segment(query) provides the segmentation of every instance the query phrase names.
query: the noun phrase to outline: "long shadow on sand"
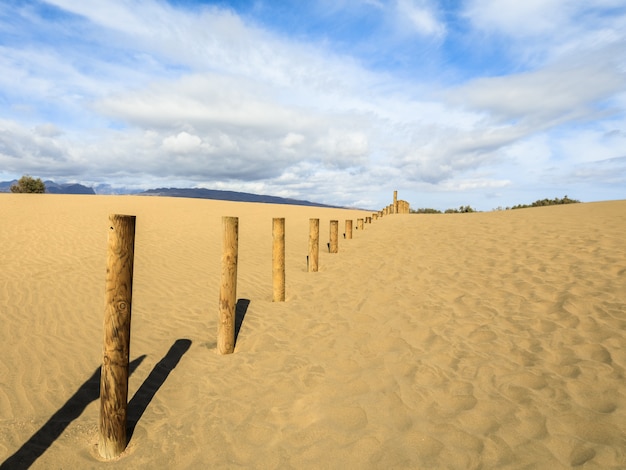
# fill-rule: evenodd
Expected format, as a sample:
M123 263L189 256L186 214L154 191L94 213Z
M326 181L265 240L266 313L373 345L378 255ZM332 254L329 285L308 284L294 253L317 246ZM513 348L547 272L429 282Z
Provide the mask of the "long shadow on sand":
M127 438L129 442L135 429L137 423L154 397L169 375L172 370L176 367L182 357L187 351L193 342L188 339L178 339L171 347L168 352L155 366L128 404L127 427Z
M99 366L94 373L60 409L16 452L0 465L0 470L27 469L42 455L63 432L73 420L79 417L86 407L92 402L99 398L101 369ZM127 410L127 437L129 441L139 420L152 400L171 372L177 365L192 343L189 339L178 339L171 347L168 352L156 365L129 402ZM147 356L143 355L129 363L129 377Z
M237 341L238 336L250 303L250 299L238 299L235 310L235 346Z
M52 444L63 432L73 420L79 417L86 407L92 402L99 398L101 369L99 366L90 378L80 386L76 392L37 432L0 466L1 470L25 469L30 467ZM139 366L146 356L142 355L129 363L129 376Z

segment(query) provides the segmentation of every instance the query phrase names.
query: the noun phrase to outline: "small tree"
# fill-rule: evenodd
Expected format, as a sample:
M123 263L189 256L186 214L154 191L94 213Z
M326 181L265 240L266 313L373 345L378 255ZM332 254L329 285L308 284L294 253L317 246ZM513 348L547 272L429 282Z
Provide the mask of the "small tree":
M24 175L19 179L17 183L12 185L10 189L12 193L45 193L45 183L39 178L36 179L28 175Z

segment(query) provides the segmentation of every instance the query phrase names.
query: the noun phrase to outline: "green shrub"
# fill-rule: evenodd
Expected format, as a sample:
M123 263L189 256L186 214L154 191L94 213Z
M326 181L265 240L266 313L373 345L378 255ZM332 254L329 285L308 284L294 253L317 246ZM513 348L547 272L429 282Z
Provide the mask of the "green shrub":
M440 211L435 209L429 208L419 208L415 210L413 209L410 210L411 213L426 214L439 214L442 212Z
M545 206L567 204L575 203L579 203L582 201L571 199L566 195L562 198L547 199L538 200L529 205L522 204L514 206L510 209L516 209L534 207L540 207Z
M17 183L13 184L10 189L12 193L45 193L46 188L44 182L39 178L36 179L28 175L24 175L19 179Z
M469 213L476 212L471 206L467 205L468 206L460 206L459 209L448 209L444 212L446 213Z

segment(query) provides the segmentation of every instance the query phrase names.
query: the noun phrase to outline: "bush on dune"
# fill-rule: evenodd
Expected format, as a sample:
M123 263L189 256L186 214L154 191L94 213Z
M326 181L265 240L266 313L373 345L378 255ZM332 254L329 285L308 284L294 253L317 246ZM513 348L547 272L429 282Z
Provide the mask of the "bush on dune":
M494 211L498 211L515 209L546 206L578 203L582 202L580 200L572 199L566 195L562 198L558 198L550 199L546 198L541 200L538 200L530 204L519 204L512 207L508 207L504 208L500 206L494 209ZM477 211L468 205L461 206L457 209L449 209L445 210L445 213L472 213ZM411 209L410 212L416 214L441 214L442 211L430 208L419 208L417 209Z
M46 188L44 182L39 178L34 178L28 175L24 175L19 179L17 183L11 185L10 189L12 193L45 193Z
M510 209L516 209L534 207L538 207L556 205L569 204L576 203L580 203L581 201L575 199L571 199L566 195L562 198L547 199L538 200L529 205L522 205L522 204L514 206Z

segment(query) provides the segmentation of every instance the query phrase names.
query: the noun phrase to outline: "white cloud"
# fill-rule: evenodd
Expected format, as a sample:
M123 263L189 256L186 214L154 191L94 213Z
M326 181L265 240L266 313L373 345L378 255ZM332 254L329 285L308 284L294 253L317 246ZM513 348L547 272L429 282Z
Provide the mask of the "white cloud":
M62 9L87 18L94 23L105 27L111 29L139 35L148 34L150 30L149 25L151 20L155 19L154 14L147 17L142 17L142 14L149 10L155 12L161 11L164 14L172 14L176 12L169 8L166 3L162 3L159 10L150 9L152 2L139 0L132 5L128 2L119 2L103 0L90 0L86 2L79 0L43 0L47 3Z
M367 155L369 151L368 139L365 133L331 129L327 135L320 138L317 145L323 154L327 156L325 160L327 164L340 167L354 166L363 163L363 160Z
M305 136L298 133L290 132L283 138L282 143L283 148L290 149L299 145L305 140Z
M449 181L445 181L441 186L443 190L450 191L458 191L493 189L503 188L511 185L511 181L507 179L503 180L480 178L475 178L473 179L462 179Z
M182 154L190 153L199 150L202 143L202 139L195 135L192 135L183 131L176 135L165 138L162 145L167 152Z
M618 51L624 49L626 38L626 7L622 0L593 0L586 2L571 0L530 0L526 1L506 0L472 0L464 7L464 15L473 27L470 36L476 41L476 47L495 48L498 54L521 70L533 69L584 54L593 54L608 49L611 45L616 57L624 55Z
M63 131L56 126L55 124L51 123L45 123L36 126L34 130L35 134L39 135L43 137L57 137L63 134Z
M565 23L582 2L567 0L470 0L467 4L465 13L479 30L491 30L509 35L522 37L548 33L556 30Z
M575 183L583 183L594 184L599 180L603 181L603 184L607 186L614 186L622 190L626 184L626 156L622 156L593 162L583 163L567 169L562 177L563 180L570 184Z
M6 171L61 174L71 177L114 178L150 186L150 181L260 191L334 202L375 200L386 185L457 191L507 190L511 185L533 185L527 175L544 175L560 159L587 169L593 162L583 154L614 162L623 140L604 136L610 131L625 132L622 116L626 105L624 14L600 15L610 1L588 3L552 0L527 2L472 0L464 11L429 0L355 1L325 2L324 24L366 18L372 30L359 29L359 49L350 50L352 35L341 36L341 53L337 53L331 32L317 33L314 28L293 39L288 25L280 29L231 10L202 6L185 9L160 1L50 0L54 4L87 19L72 18L71 26L39 17L33 20L44 39L37 44L26 31L22 40L0 46L0 87L7 104L0 112L0 166ZM479 67L468 72L461 67L472 58L449 55L467 51L464 39L491 41L489 45L514 65L493 77L483 76ZM393 63L389 69L382 59L369 69L362 53L372 48L384 59L388 51ZM465 13L471 29L460 31L445 20ZM347 194L340 191L348 179L358 180L361 194ZM526 152L536 152L532 165L521 163ZM461 70L455 79L447 75L450 63ZM367 8L367 16L359 16L354 8ZM580 132L577 126L593 127L591 133ZM563 180L572 168L564 166ZM448 82L461 83L449 90ZM601 124L610 120L612 129Z
M446 27L444 23L439 20L437 12L432 2L423 0L397 0L397 13L399 17L408 23L413 31L421 35L428 36L432 36L438 38L444 36L446 32Z
M607 101L626 86L626 75L614 61L615 46L605 51L598 51L582 60L578 57L537 70L499 77L479 78L447 93L452 102L489 112L492 116L504 122L518 122L536 129L541 129L576 119L591 119L601 116L606 110L610 111L610 105Z

